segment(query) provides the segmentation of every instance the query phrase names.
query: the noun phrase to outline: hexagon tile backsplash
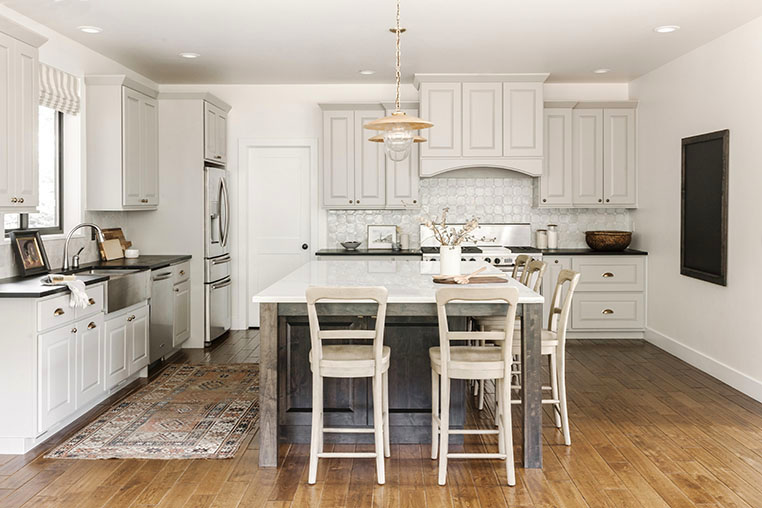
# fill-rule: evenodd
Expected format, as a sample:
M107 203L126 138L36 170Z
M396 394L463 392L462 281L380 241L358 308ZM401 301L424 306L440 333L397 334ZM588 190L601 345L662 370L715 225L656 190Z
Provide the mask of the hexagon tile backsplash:
M464 222L475 215L481 223L529 222L533 231L554 223L559 225L559 246L566 248L585 247L584 232L588 230L610 229L621 230L631 230L632 226L630 211L626 209L540 209L532 206L534 188L532 178L517 175L504 178L427 178L420 181L420 209L400 210L329 210L327 219L328 233L327 248L340 248L340 242L351 240L362 241L364 247L367 240L367 225L372 224L398 225L400 233L409 235L411 248L419 247L419 225L423 215L438 215L444 207L449 207L450 222Z

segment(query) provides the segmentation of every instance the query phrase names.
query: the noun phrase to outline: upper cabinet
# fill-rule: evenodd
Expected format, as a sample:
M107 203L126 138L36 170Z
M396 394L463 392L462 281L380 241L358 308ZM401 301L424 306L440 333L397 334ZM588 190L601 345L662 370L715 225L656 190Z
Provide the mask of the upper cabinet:
M543 174L540 180L539 207L620 207L637 208L636 151L636 101L617 102L557 102L547 103L544 113L545 151Z
M543 145L543 84L548 74L491 74L485 75L463 74L448 75L434 74L417 74L414 81L419 90L421 117L434 123L433 127L422 133L429 141L421 144L420 177L427 177L455 169L470 167L493 167L513 170L539 177L542 173Z
M418 205L418 145L413 145L411 155L402 162L393 162L386 157L383 143L368 141L376 132L365 129L364 125L391 112L380 104L322 104L323 114L323 206L330 208L399 208ZM418 108L406 104L404 110L408 115L418 115Z
M38 156L37 143L38 132L39 78L38 47L44 43L46 39L4 18L0 18L0 213L35 212L39 202Z
M207 161L223 165L227 163L227 111L209 102L205 101L204 106L204 134L205 140L204 157Z
M129 210L156 209L159 204L158 123L158 111L157 92L124 76L87 76L85 80L87 86L86 131L87 161L87 210Z

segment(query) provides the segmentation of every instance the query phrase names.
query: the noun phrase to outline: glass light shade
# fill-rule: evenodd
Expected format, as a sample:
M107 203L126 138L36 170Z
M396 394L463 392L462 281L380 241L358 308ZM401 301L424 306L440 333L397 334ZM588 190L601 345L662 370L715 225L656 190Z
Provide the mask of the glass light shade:
M396 126L392 129L383 132L385 150L389 158L393 161L398 162L403 160L410 155L412 145L414 137L413 131L401 126Z

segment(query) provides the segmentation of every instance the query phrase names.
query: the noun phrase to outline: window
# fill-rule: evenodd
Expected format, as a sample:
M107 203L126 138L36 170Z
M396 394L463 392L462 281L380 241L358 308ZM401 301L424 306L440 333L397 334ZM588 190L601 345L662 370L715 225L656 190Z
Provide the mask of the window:
M62 148L63 144L63 113L47 107L39 106L39 134L38 138L39 174L39 213L6 214L3 218L6 236L11 230L26 229L38 230L44 234L63 233L63 194L62 190L63 178Z

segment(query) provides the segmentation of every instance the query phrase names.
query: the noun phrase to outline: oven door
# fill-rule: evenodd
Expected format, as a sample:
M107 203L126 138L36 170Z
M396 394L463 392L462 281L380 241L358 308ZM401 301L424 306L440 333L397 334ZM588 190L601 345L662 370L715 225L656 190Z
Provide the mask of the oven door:
M205 284L206 294L206 313L205 342L207 345L230 329L232 318L232 282L229 276L227 278L214 282Z

